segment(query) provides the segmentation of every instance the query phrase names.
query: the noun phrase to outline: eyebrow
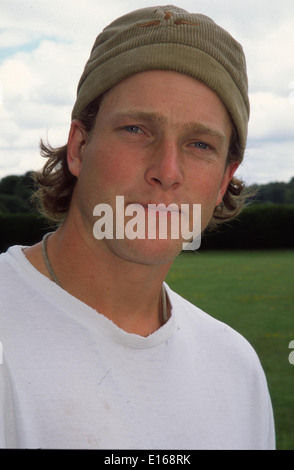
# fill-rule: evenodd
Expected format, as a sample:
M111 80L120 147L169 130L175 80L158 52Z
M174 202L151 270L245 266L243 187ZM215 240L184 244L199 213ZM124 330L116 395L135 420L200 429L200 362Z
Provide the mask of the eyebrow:
M226 137L224 133L220 130L216 128L208 126L204 124L197 122L186 122L184 123L175 123L175 128L183 130L187 132L196 133L216 137L221 140L222 144L226 141ZM156 112L149 112L141 111L128 110L124 111L115 113L114 117L118 119L123 118L130 118L136 120L143 120L148 122L159 123L157 122L167 123L167 118L161 114Z

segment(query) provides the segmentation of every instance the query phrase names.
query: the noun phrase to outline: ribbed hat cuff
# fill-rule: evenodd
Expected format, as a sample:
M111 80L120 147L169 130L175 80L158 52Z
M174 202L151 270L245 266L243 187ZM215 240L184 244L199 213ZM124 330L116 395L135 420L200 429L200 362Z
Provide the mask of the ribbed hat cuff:
M249 116L240 91L231 76L221 64L209 55L188 45L162 43L145 45L123 52L98 65L93 62L93 68L86 78L80 85L76 102L72 112L72 119L78 118L81 111L97 97L123 80L136 73L151 70L168 70L183 73L201 81L213 90L223 102L226 107L237 130L241 147L246 148L247 128L244 123L248 122Z

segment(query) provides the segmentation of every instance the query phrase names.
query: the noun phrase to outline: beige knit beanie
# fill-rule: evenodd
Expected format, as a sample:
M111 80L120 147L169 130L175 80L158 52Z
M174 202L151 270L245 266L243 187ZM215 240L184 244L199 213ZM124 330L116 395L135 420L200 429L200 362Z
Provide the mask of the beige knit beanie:
M199 14L193 14L174 6L149 7L134 11L119 18L106 27L96 40L78 86L77 99L72 112L72 118L78 118L81 111L97 97L124 79L138 72L150 70L169 70L183 73L201 81L209 87L221 98L229 113L238 133L240 143L243 149L246 145L249 111L248 88L245 59L242 47L233 39L231 35L206 16Z

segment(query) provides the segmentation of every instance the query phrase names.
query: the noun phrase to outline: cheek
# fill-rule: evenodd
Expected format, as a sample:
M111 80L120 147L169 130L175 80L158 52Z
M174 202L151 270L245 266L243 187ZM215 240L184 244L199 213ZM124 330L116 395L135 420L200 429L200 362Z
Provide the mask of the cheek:
M99 165L99 169L102 180L104 186L111 187L115 188L116 186L123 187L126 182L132 179L132 175L134 172L134 168L130 165L126 164L126 162L120 159L114 159L110 158L108 159L104 159L102 164Z
M115 147L110 145L105 145L103 142L96 146L94 144L85 155L80 176L80 178L83 182L83 185L86 185L88 192L92 191L101 197L109 195L122 195L124 189L132 182L138 180L138 171L137 166L134 161L130 160L130 156L124 154L122 151Z
M212 171L202 176L198 175L193 182L193 185L190 194L190 200L195 204L201 204L201 225L202 231L204 230L210 221L213 215L214 210L218 203L219 193L220 188L222 180L222 174L216 174Z
M215 207L218 196L221 179L217 179L208 176L208 177L202 180L196 178L196 182L193 183L193 189L190 193L194 195L193 199L196 203L201 204L205 207L211 206Z

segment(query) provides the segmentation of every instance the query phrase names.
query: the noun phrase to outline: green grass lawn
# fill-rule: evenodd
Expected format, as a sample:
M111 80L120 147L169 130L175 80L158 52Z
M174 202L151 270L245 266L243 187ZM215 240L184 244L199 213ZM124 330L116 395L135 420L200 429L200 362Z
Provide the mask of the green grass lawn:
M289 361L289 342L294 339L294 251L282 251L253 251L245 252L200 251L193 253L183 253L176 259L167 279L170 287L194 304L216 318L228 324L242 334L253 345L259 356L267 377L274 410L276 427L277 449L282 450L294 450L294 366Z

